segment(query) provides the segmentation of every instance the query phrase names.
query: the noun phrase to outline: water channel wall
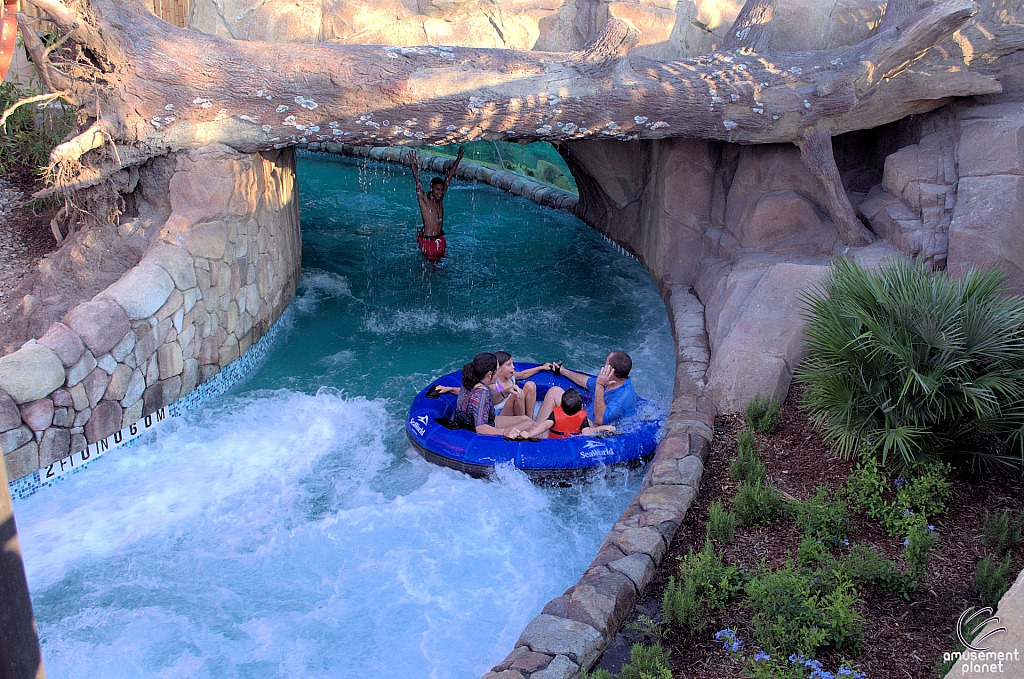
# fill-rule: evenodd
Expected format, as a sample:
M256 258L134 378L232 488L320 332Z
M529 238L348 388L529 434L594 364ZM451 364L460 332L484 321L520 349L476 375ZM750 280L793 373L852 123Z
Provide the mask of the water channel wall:
M300 270L301 244L294 150L243 155L219 144L158 160L165 170L142 175L150 195L164 195L165 208L139 261L107 288L74 306L40 336L0 359L0 445L10 480L23 479L102 442L189 394L233 363L266 333L293 298ZM45 482L43 473L29 486Z
M596 662L650 580L697 492L712 439L716 411L737 409L755 390L784 395L803 347L798 313L800 291L821 280L833 255L846 254L867 265L908 253L954 270L993 257L1019 286L1020 241L1007 235L1019 231L1020 178L1024 175L1024 104L1007 99L984 105L961 103L918 119L912 128L896 131L895 152L882 153L883 167L851 177L850 195L882 239L860 250L844 249L819 201L820 188L791 147L742 147L687 139L637 143L593 142L567 144L563 151L580 188L579 197L508 172L466 163L458 176L494 185L551 207L570 210L643 262L657 283L667 307L676 346L675 391L664 435L642 485L576 584L551 601L525 629L509 654L484 679L573 679ZM102 292L72 308L40 336L0 360L0 440L11 479L26 476L163 408L230 366L271 327L293 297L300 266L300 238L293 151L246 156L217 145L178 155L167 173L151 173L143 182L167 175L168 211L138 263ZM313 148L400 163L400 149ZM963 135L1000 135L1010 141L997 147L962 144ZM1009 190L990 194L992 206L967 191L1004 183ZM452 160L422 155L421 167L443 173ZM971 240L1001 244L1000 248L965 247Z

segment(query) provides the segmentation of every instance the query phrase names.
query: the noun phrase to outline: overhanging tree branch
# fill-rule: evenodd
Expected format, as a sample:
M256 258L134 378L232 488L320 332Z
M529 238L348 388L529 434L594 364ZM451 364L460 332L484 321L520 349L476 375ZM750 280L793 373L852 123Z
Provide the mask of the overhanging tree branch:
M160 154L221 142L245 153L327 140L366 145L452 144L474 139L541 140L699 138L745 143L801 143L811 128L816 135L866 129L938 107L952 97L1001 91L996 78L973 71L933 47L966 23L978 10L970 0L946 0L899 22L899 30L884 31L859 44L830 51L796 53L719 51L692 60L662 61L627 53L639 33L627 22L613 19L584 49L570 54L444 47L392 47L322 44L303 46L237 41L176 28L159 20L135 0L86 0L73 11L56 0L30 0L70 33L74 48L61 50L63 62L51 64L52 85L71 90L82 106L82 130L101 119L110 138L104 146L80 142L82 171L68 174L56 189L98 182L121 168ZM1003 49L1021 49L1024 36L1009 35Z

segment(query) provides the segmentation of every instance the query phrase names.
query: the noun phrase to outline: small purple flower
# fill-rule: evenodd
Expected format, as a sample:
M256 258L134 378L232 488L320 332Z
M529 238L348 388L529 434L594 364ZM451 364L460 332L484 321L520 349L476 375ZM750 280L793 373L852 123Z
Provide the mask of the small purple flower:
M913 510L908 508L906 508L902 511L902 515L905 517L913 516L914 514Z
M934 525L929 524L927 527L928 531L934 532L935 530L935 529Z
M904 540L904 547L907 548L909 547L909 538L908 538Z
M810 679L835 679L835 675L833 673L823 670L819 669L815 669L810 675Z
M766 661L770 660L770 655L762 650L755 654L753 658L753 662L759 662Z
M908 484L908 482L903 476L897 478L894 482L895 486L898 488L900 488Z
M822 666L821 662L815 659L806 660L803 664L807 667L811 668L814 671L821 671Z
M844 539L842 542L843 546L849 547L848 546L850 545L850 541L848 539Z
M739 651L743 644L743 642L736 637L735 633L732 629L726 628L715 633L715 640L722 643L722 647L724 650L728 650L734 653Z

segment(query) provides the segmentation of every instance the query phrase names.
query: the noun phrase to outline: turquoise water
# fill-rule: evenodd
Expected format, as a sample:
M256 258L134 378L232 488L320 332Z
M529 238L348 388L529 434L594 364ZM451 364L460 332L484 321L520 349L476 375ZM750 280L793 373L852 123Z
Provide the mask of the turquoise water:
M414 240L418 214L408 175L401 170L314 157L299 161L304 250L302 282L268 361L245 383L201 411L170 421L143 445L107 454L84 472L15 505L48 677L306 677L475 679L506 655L527 622L580 576L609 528L639 487L641 472L612 471L574 488L539 488L513 469L500 469L494 481L477 480L424 462L409 446L402 427L409 401L431 378L458 368L479 350L507 349L520 361L562 359L570 366L595 372L613 347L631 352L637 391L667 404L671 396L673 351L665 310L646 272L575 219L484 186L454 182L445 203L450 256L437 266L423 261Z

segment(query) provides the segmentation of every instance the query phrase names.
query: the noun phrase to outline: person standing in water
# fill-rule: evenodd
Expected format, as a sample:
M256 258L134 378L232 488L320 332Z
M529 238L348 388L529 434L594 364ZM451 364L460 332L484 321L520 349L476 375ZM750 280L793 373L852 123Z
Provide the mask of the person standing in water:
M423 225L416 237L421 252L429 261L437 261L444 257L446 250L446 240L443 228L443 199L464 153L464 147L460 146L456 160L449 168L444 179L435 176L431 181L429 191L424 191L420 179L418 165L418 153L410 152L407 158L412 171L418 203L423 221Z

